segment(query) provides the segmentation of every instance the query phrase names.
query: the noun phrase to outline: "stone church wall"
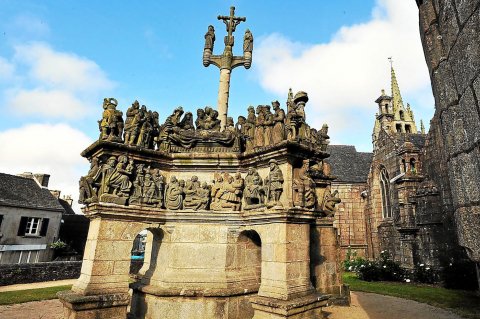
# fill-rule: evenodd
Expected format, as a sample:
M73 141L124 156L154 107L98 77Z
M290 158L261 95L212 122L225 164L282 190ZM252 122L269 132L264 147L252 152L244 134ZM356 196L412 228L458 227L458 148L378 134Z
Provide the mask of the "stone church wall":
M339 191L339 198L343 201L337 205L337 211L335 215L335 224L338 230L341 250L340 260L344 260L349 250L354 251L358 257L367 257L367 251L366 228L365 213L364 215L366 201L361 194L367 187L367 183L341 183L333 181L332 184L332 189Z
M480 259L480 193L480 121L480 53L480 43L478 39L480 32L480 1L416 0L420 13L420 33L429 70L436 104L436 111L430 130L435 136L432 142L437 150L445 148L444 163L436 163L434 154L426 156L426 161L431 163L434 175L447 176L451 189L451 204L448 185L442 185L443 198L442 203L443 207L453 206L457 233L460 245L465 247L470 258L478 263Z

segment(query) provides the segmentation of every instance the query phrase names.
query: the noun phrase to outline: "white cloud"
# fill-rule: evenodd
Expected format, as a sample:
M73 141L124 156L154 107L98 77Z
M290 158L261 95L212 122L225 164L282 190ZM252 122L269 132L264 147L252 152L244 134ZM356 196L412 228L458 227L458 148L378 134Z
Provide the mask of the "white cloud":
M76 202L78 198L78 181L80 177L88 172L88 161L80 156L82 150L93 142L90 138L80 131L65 124L31 124L25 126L0 132L0 171L5 173L14 174L25 172L42 173L46 173L51 175L49 188L61 190L63 195L72 194Z
M84 102L80 100L68 91L54 90L35 89L31 90L15 90L9 93L10 97L8 103L10 108L21 114L29 115L36 114L51 118L60 117L74 119L78 119L88 115Z
M10 61L0 57L0 75L10 76L11 81L8 82L2 93L3 97L2 108L13 114L22 115L40 116L46 118L77 119L90 116L94 112L98 112L98 102L105 93L112 89L115 85L98 65L91 60L71 53L55 51L48 44L39 42L15 46L15 53Z
M261 40L255 54L255 62L261 85L266 89L282 96L290 89L307 91L311 99L307 106L307 115L312 126L320 127L324 121L330 125L330 135L334 143L354 143L362 149L369 148L374 115L376 111L375 99L380 95L380 89L384 88L390 90L390 75L387 57L393 56L398 79L405 103L410 100L417 119L433 115L433 98L431 94L430 82L418 32L418 9L408 1L388 0L377 0L371 20L366 23L342 27L332 38L330 42L322 44L307 44L294 42L279 34L273 34ZM417 98L423 102L430 101L430 105L416 107Z
M44 43L33 43L26 45L20 45L15 47L16 52L14 59L20 63L28 64L30 67L30 76L44 85L57 88L60 88L75 92L80 91L99 91L111 89L114 84L108 79L106 75L96 63L90 60L71 53L61 52L55 51Z
M15 69L14 65L4 58L0 56L0 81L4 81L8 80L13 77Z

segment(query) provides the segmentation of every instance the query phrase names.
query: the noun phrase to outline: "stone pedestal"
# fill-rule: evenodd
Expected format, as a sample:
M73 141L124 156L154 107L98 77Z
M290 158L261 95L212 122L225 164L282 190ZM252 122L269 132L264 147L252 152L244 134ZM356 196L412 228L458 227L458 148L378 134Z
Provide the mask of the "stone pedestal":
M294 299L286 301L282 300L271 300L273 299L258 296L250 298L254 311L254 315L252 319L281 319L285 318L292 319L322 318L322 307L327 305L328 297L324 295L317 295L313 294L308 296Z
M127 315L127 307L130 301L130 297L128 293L107 294L87 296L82 295L69 291L58 292L57 295L63 304L64 308L64 317L62 318L69 319L125 319Z

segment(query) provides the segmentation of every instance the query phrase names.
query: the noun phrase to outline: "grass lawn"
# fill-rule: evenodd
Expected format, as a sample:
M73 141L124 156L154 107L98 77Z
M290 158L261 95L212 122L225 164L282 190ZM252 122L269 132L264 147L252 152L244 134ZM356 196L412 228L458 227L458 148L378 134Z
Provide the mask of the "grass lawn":
M369 282L360 280L354 273L347 272L343 274L344 282L349 285L352 291L359 291L375 293L409 299L439 307L449 309L466 318L480 319L480 298L475 292L458 290L451 290L440 287L428 285L393 282Z
M44 288L14 291L0 292L0 305L4 305L21 303L33 301L45 300L52 299L56 299L56 293L60 291L67 290L71 289L72 285L62 285L64 286L59 286Z

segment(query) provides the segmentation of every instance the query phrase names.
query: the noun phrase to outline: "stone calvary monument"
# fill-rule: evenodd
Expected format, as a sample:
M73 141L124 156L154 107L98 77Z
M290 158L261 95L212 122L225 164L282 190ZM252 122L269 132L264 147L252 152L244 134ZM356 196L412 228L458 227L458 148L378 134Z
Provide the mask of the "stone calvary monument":
M250 68L252 59L253 37L249 29L244 34L243 57L233 56L234 32L237 25L247 19L235 17L233 6L229 16L218 16L226 24L225 49L222 55L213 55L215 29L209 25L205 38L203 65L214 64L220 68L218 111L209 106L197 110L196 116L178 107L160 125L159 114L136 101L126 111L125 121L115 98L104 98L102 118L99 122L100 138L81 153L91 164L89 172L80 179L80 203L85 204L83 211L91 220L81 274L71 291L61 292L59 296L64 305L64 319L116 318L203 318L319 318L321 310L330 298L348 295L340 280L337 240L332 217L339 199L331 188L330 168L327 163L328 127L317 130L307 125L305 110L308 97L306 92L288 93L285 112L277 100L268 105L249 106L247 115L238 117L236 124L227 112L231 69L240 65ZM129 283L130 254L135 236L144 229L148 230L144 264L140 272L141 279L133 284Z

